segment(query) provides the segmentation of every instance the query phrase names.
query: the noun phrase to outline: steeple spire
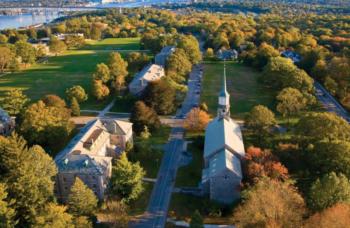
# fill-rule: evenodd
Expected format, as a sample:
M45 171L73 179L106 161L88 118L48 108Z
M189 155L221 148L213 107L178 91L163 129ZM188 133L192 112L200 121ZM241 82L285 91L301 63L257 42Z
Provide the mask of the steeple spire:
M230 96L228 92L227 93L226 76L226 64L224 61L224 69L223 76L222 87L219 95L218 104L219 102L218 111L218 116L221 117L229 117L230 115Z

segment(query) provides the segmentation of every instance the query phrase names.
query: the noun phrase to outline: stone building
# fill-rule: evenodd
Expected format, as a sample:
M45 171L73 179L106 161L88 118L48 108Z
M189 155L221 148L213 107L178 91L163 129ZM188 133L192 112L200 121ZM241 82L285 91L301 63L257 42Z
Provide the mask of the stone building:
M230 118L230 96L226 88L226 71L224 73L223 87L219 95L218 104L218 110L217 117L208 124L205 134L204 157L204 168L202 171L202 179L201 184L205 194L209 195L210 199L225 204L229 204L240 198L240 186L242 178L241 161L245 154L245 151L240 127L234 120Z
M70 142L65 149L60 152L55 158L55 162L58 168L58 173L56 179L55 189L57 198L61 201L65 202L70 192L70 189L74 182L76 177L79 177L89 188L93 190L96 195L99 199L103 199L105 191L107 187L109 178L111 177L112 165L112 159L125 149L126 143L132 143L132 124L128 122L112 119L96 119L86 124L82 129Z
M170 55L175 51L176 47L174 46L166 46L162 48L161 52L156 55L155 58L155 64L165 67L166 65L167 60Z
M155 64L150 64L143 69L137 74L135 76L129 85L129 92L135 95L139 95L142 94L142 93L147 86L149 82L158 80L165 76L164 66L163 68L162 66Z

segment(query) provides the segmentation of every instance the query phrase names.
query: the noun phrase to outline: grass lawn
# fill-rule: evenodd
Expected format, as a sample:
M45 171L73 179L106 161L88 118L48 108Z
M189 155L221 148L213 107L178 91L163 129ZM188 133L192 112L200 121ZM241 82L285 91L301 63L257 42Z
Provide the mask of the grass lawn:
M100 50L101 47L114 47L120 44L120 48L127 49L131 48L135 49L139 48L139 39L133 38L119 39L108 39L90 44L79 50L69 50L59 56L54 56L49 58L47 63L41 63L35 64L28 68L19 72L12 74L8 74L0 78L0 99L3 95L4 91L14 88L23 89L25 93L33 101L35 101L47 94L55 94L64 98L66 89L74 85L80 85L89 93L91 89L91 82L92 74L95 70L96 64L107 61L109 54L112 50L108 51ZM89 94L89 98L86 102L81 104L81 109L93 109L98 110L103 108L110 100L99 102L92 98L91 94ZM127 52L120 53L125 56ZM97 46L93 51L93 47Z
M92 40L87 41L87 45L82 49L89 50L139 50L140 48L140 38L108 38L100 41L96 41Z
M231 96L231 114L237 118L243 118L246 113L250 111L253 106L260 104L267 106L273 110L274 108L274 92L265 87L257 82L257 79L260 73L251 68L232 62L226 62L227 82L227 89ZM222 85L223 69L224 63L216 61L208 61L204 63L204 70L203 85L201 97L201 101L207 103L209 110L212 115L216 115L218 95L221 89Z

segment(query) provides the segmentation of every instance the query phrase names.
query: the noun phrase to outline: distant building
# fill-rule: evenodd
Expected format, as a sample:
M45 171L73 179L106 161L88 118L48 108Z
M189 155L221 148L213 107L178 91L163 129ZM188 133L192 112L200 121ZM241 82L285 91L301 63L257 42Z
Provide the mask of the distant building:
M210 199L225 204L229 204L240 198L240 186L242 178L241 162L241 158L245 156L245 152L241 130L239 125L235 121L230 118L230 96L226 89L226 77L224 72L223 88L220 93L218 102L219 104L217 117L208 124L205 135L204 158L204 168L202 171L202 185L204 193L209 195Z
M64 150L59 153L55 158L55 162L58 168L58 173L56 177L56 184L55 188L57 198L62 201L66 201L76 177L79 177L89 188L93 190L96 195L99 199L103 199L105 191L107 187L109 178L111 177L112 167L112 158L125 149L126 143L128 142L132 143L132 123L113 119L96 119L86 124L82 130L74 137Z
M59 40L64 41L67 37L68 36L72 36L83 37L84 39L84 34L82 33L58 33L53 35ZM49 43L51 39L49 38L51 37L46 37L39 39L39 42L42 43Z
M155 64L161 65L161 66L165 67L168 57L174 52L176 48L174 47L176 46L167 46L163 47L163 48L160 53L158 53L155 57Z
M301 61L301 56L297 53L293 51L289 50L284 50L286 51L281 52L281 56L287 58L291 59L294 63L297 63Z
M156 64L151 64L149 65L148 65L144 68L137 74L135 76L131 83L130 81L129 88L129 92L135 95L140 95L147 86L149 82L158 80L165 76L165 74L164 67Z
M238 52L236 50L232 49L227 50L223 49L219 49L221 50L217 51L216 57L221 60L234 60L238 58Z
M7 112L0 108L0 135L9 135L13 130L15 126L15 122L14 119L9 116Z

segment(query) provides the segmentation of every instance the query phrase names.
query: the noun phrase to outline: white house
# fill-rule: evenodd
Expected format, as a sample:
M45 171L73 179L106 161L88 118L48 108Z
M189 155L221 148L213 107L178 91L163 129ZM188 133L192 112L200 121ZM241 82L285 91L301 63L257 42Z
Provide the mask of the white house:
M111 176L112 166L112 158L125 148L126 143L128 142L132 143L132 123L111 119L97 119L87 123L84 127L71 141L55 158L55 162L58 168L58 173L56 177L55 193L58 199L62 201L66 201L76 177L79 177L89 188L93 190L96 195L99 199L103 199L105 191L107 187L108 181Z
M230 118L230 96L226 88L226 73L224 72L223 88L219 95L218 106L219 104L217 117L208 124L205 135L204 156L204 168L202 171L202 185L204 193L209 195L210 199L222 203L229 204L240 198L240 191L239 191L242 178L241 159L245 155L245 151L240 127L234 120Z
M132 94L136 95L140 95L147 86L149 82L158 80L165 76L165 74L164 67L156 64L151 64L149 65L148 65L144 68L137 74L135 76L129 85L129 90Z

